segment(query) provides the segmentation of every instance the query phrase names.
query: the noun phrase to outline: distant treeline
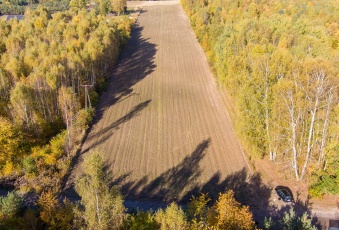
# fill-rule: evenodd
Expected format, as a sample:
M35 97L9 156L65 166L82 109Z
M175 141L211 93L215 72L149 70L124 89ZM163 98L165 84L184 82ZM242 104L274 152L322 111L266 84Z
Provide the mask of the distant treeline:
M50 0L0 0L0 15L23 15L26 9L28 8L32 10L37 9L38 6L42 6L51 14L59 11L63 11L67 10L71 7L76 8L84 8L89 7L89 3L95 3L90 7L104 15L110 12L113 12L119 15L125 12L127 7L127 0L95 0L91 1L83 0L56 0L58 1Z
M105 89L106 80L111 74L121 49L129 37L133 21L127 17L112 18L100 15L93 11L75 9L50 15L46 8L40 6L35 10L27 10L22 20L0 21L0 167L0 176L18 176L17 185L23 190L39 191L47 187L52 187L54 192L59 190L63 177L68 171L72 155L80 140L81 134L87 127L93 116L93 107L98 101L100 93Z
M26 8L35 9L37 8L39 4L43 6L51 13L53 13L59 11L63 11L69 9L69 4L70 0L60 0L56 1L46 0L0 0L0 15L23 15L26 9Z
M192 26L200 43L207 54L209 61L221 84L225 85L228 91L234 98L237 112L236 127L243 143L250 157L269 157L271 161L278 162L286 168L296 180L306 180L310 182L310 194L316 196L328 193L339 194L339 121L338 90L339 56L339 6L335 0L324 1L262 0L255 1L245 0L180 0L188 15Z

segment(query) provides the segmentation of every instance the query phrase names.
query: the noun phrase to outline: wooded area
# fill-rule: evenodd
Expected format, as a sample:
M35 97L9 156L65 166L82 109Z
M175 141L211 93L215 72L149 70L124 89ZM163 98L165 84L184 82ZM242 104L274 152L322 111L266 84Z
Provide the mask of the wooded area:
M87 127L93 116L93 107L98 101L100 93L104 90L106 82L118 57L120 50L128 39L133 21L127 17L111 18L85 10L75 9L50 15L45 8L40 7L36 10L27 10L23 20L0 21L0 53L1 57L0 70L0 146L0 176L5 177L16 177L18 185L22 190L34 190L39 191L43 188L52 187L56 192L60 187L63 176L68 172L71 157L80 141L81 134Z
M97 12L100 12L103 16L110 12L115 12L118 16L126 11L126 4L127 0L95 0L91 1L83 0L56 0L58 1L50 0L0 0L0 15L23 15L27 9L35 10L37 7L42 6L50 13L53 13L67 10L71 7L76 8L85 8L87 7L93 9Z
M0 15L23 15L25 12L27 8L34 9L35 9L39 6L43 6L51 13L59 11L63 11L69 9L69 0L59 0L55 1L51 0L0 0Z
M339 194L339 172L338 168L339 154L338 124L339 112L338 102L339 44L339 6L336 1L270 1L262 0L253 2L248 0L231 1L227 0L181 0L182 4L188 15L192 26L198 39L206 53L213 69L220 83L225 86L234 99L237 112L236 128L250 157L269 157L270 161L283 163L297 181L310 181L310 194L315 197L328 193Z
M81 198L81 202L73 203L68 200L60 201L59 192L63 178L68 172L71 159L83 132L88 126L93 116L94 111L92 107L96 104L117 59L121 48L129 37L130 31L133 21L125 17L112 18L100 15L96 11L88 12L75 6L71 10L51 15L46 8L40 7L36 10L28 10L23 20L0 21L0 109L0 177L5 178L14 177L21 192L31 191L35 194L11 192L5 197L0 197L0 228L11 229L166 229L252 229L256 227L249 207L243 206L235 200L233 191L228 191L212 201L206 194L191 198L186 211L173 202L164 210L145 212L140 211L127 213L118 187L110 185L112 175L106 171L102 153L95 152L84 159L86 171L75 183L75 190ZM291 208L290 212L285 212L283 218L277 223L267 218L264 223L264 229L284 228L313 229L311 222L306 213L302 217L298 217ZM34 208L25 207L24 198L29 200L31 195L39 195ZM323 103L320 95L317 104ZM280 160L281 156L277 153L276 160ZM328 127L332 127L332 123L328 122Z
M153 211L134 210L127 213L123 203L123 199L117 186L110 186L110 178L112 175L105 171L105 164L100 152L95 152L85 157L84 162L87 172L76 182L76 190L81 198L81 201L73 203L66 199L61 202L56 193L51 190L46 190L41 193L37 202L37 209L27 208L23 211L23 199L17 192L11 192L5 197L0 197L0 228L7 229L96 229L104 230L109 229L127 229L131 230L148 229L175 230L180 229L184 230L207 229L211 229L230 230L234 229L249 230L256 229L256 226L248 206L241 205L234 197L234 192L231 190L225 193L220 193L217 200L211 200L207 194L202 194L196 197L192 197L186 208L184 209L174 202L170 203L166 208ZM303 229L312 230L317 228L311 225L311 220L306 213L299 217L292 209L286 211L279 221L275 222L270 218L265 218L263 226L263 229Z

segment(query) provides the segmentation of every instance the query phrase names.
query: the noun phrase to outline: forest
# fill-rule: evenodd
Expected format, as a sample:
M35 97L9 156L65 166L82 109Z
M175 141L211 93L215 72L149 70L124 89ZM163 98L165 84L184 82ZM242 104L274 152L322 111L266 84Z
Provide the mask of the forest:
M30 1L24 0L1 0L0 3L0 15L24 15L26 8L35 9L40 5L45 7L50 13L59 11L63 11L69 9L69 0L60 0L56 1L46 0L28 0Z
M256 1L242 0L235 1L225 0L181 0L198 40L206 53L212 69L221 85L225 87L234 100L236 111L236 129L243 145L250 158L268 158L272 163L284 165L285 171L295 180L309 182L309 194L315 198L327 194L339 194L339 138L338 133L339 109L338 105L339 41L339 6L335 0L326 1L260 0Z
M0 176L5 179L3 183L15 181L15 186L23 191L35 191L39 192L49 187L56 191L60 189L63 177L67 174L72 159L84 133L94 114L94 107L98 101L100 93L105 89L106 81L112 70L120 52L130 35L131 28L134 20L125 16L117 18L103 16L93 11L89 12L85 9L72 8L68 11L60 12L50 15L46 9L39 6L37 10L27 10L23 20L0 21L0 53L1 57L0 68L0 141Z
M212 201L207 194L202 194L197 197L192 197L185 209L174 202L170 203L166 208L153 211L133 210L127 211L123 203L123 198L117 186L110 186L111 175L104 170L105 164L100 152L93 151L91 155L87 155L84 160L84 166L87 172L75 183L75 190L82 199L75 203L65 199L60 201L58 194L49 189L42 192L39 197L34 208L30 207L24 208L24 199L18 192L11 192L5 197L0 198L0 229L103 229L124 229L135 230L144 229L175 230L180 229L184 230L209 229L231 230L235 229L246 230L256 229L256 224L248 206L241 205L235 198L232 189L222 195L221 192L216 200ZM283 216L278 221L274 221L270 218L265 218L262 229L300 229L315 230L307 213L297 216L292 207L289 211L285 211Z
M0 21L0 147L0 175L2 184L19 190L0 198L0 229L194 229L255 229L255 223L249 208L237 202L232 191L228 191L212 201L206 193L196 197L192 197L185 210L173 202L165 210L127 212L119 188L108 183L112 175L105 173L103 160L96 151L83 161L87 172L75 183L75 190L82 199L76 203L59 197L64 178L70 170L71 162L94 115L96 105L122 49L128 40L134 21L125 16L109 17L105 15L109 9L104 5L96 10L88 12L83 1L71 0L69 10L53 13L45 7L39 6L35 9L27 8L23 20ZM316 55L303 60L302 56L295 57L296 50L287 48L299 40L296 32L294 43L287 39L280 51L260 40L256 42L244 37L248 32L236 33L229 15L223 19L222 12L230 13L220 6L213 8L213 2L191 2L189 15L199 38L222 83L233 90L232 94L236 99L240 115L246 115L243 120L237 121L243 136L254 157L271 157L272 161L289 161L291 170L296 169L299 180L307 176L314 178L314 193L335 192L326 185L335 183L337 172L334 167L337 140L336 131L336 79L338 59L335 52L338 40L326 33L332 40L323 40L323 47L310 47L310 52L317 49ZM264 229L287 228L314 229L306 213L299 218L292 209L277 222L265 218ZM294 163L288 152L294 145L297 156ZM27 207L27 199L37 195L34 205ZM245 5L239 4L234 23ZM247 53L247 49L254 50L250 57L243 59ZM251 33L254 38L257 33L254 29L259 27L259 20ZM227 63L228 55L236 55L231 59L236 63ZM304 155L308 139L310 151ZM327 58L317 54L329 51ZM266 75L261 75L262 68L267 68ZM280 43L280 37L276 36L276 45ZM311 45L319 41L310 38ZM279 68L273 68L273 63L279 63ZM247 119L255 121L249 127ZM218 12L222 23L215 18ZM239 31L244 27L234 25ZM217 38L209 34L213 30ZM306 164L304 173L300 167ZM289 137L292 126L294 134ZM334 32L338 33L338 28L334 26ZM113 9L120 15L120 9ZM242 91L254 93L245 95ZM249 25L256 20L248 20ZM275 51L277 56L270 57ZM279 135L286 139L277 139ZM248 25L249 32L253 26ZM291 22L291 28L296 24ZM308 130L312 133L303 133Z
M56 12L68 10L71 7L85 7L90 5L90 3L94 3L94 7L96 11L104 15L110 12L114 12L119 15L126 10L126 4L127 0L95 0L91 1L83 0L56 0L58 1L50 0L28 0L30 1L24 0L0 0L0 15L23 15L28 8L33 10L40 6L42 6L51 14Z

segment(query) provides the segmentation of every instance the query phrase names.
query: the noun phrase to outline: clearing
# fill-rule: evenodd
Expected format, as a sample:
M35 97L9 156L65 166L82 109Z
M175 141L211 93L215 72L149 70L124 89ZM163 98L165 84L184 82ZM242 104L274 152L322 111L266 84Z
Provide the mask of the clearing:
M108 170L113 173L113 183L120 184L124 195L132 206L134 201L138 206L156 207L171 201L187 201L192 194L207 193L212 197L228 189L233 189L237 200L249 206L256 219L262 221L265 216L275 216L279 219L290 206L280 202L272 189L278 184L290 186L297 200L293 207L301 212L308 211L319 216L318 227L326 229L328 225L328 218L338 218L338 207L332 204L338 203L337 198L327 198L328 204L323 201L308 201L307 196L307 187L299 183L290 183L278 173L279 167L263 160L252 161L263 176L252 173L241 147L233 130L228 111L234 116L227 94L219 94L204 53L200 47L179 2L175 1L161 1L133 2L128 1L129 7L142 9L132 32L132 36L125 49L114 72L110 78L107 90L102 96L95 119L84 141L77 163L70 176L66 186L66 193L72 191L72 183L85 170L81 168L82 158L95 148L103 154Z
M69 184L81 173L81 158L95 148L102 153L107 164L107 169L113 172L115 182L122 184L123 192L127 197L135 199L157 199L165 201L182 200L200 192L208 192L212 196L226 189L229 184L235 181L244 182L250 169L241 147L233 131L229 117L217 89L204 54L198 43L182 8L177 0L165 2L128 2L133 7L142 7L141 13L133 30L132 35L110 80L107 90L102 96L94 122L83 144L79 160L70 177Z

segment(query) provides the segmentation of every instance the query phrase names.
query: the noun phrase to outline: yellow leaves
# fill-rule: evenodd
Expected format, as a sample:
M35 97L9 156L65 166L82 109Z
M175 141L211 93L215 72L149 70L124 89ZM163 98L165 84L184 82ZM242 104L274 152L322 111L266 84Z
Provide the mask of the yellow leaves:
M64 149L65 141L65 135L66 134L63 133L59 134L53 138L52 139L48 145L41 147L36 147L32 148L31 153L31 157L37 159L44 161L40 163L42 163L46 165L54 165L58 162L56 161L61 158L65 153Z
M71 223L74 219L73 207L71 203L66 198L63 202L63 205L59 203L56 193L55 195L51 189L46 191L42 192L39 198L38 203L40 210L40 218L48 227L48 229L71 229Z
M208 46L209 42L208 44L209 39L208 34L205 34L202 39L201 44L202 48L206 51L208 50Z
M279 41L278 46L280 48L289 48L290 44L288 43L290 43L287 37L281 37Z
M39 29L41 29L45 28L45 25L42 18L41 17L37 17L34 23L34 26Z
M188 226L186 219L185 213L183 211L178 205L173 202L163 211L161 208L155 215L155 220L159 223L160 227L160 230L171 230L184 229Z
M20 79L22 70L21 65L21 63L18 59L13 56L12 57L11 56L5 66L5 70L7 70L16 81Z
M127 4L127 0L110 0L113 11L117 13L119 16L122 12L123 14L124 8Z
M38 203L38 204L40 207L41 208L40 217L45 223L50 223L53 218L56 210L59 206L58 200L56 195L50 190L47 191L42 193L39 198Z
M257 8L258 8L257 4L256 4L253 2L252 1L249 5L248 10L249 17L250 17L254 18L259 17L259 12Z
M70 7L81 9L85 8L86 6L86 2L87 4L86 0L71 0L69 4L70 4Z
M254 229L254 223L252 219L252 214L247 206L241 206L241 204L235 200L233 191L229 190L226 194L220 194L218 199L214 207L215 212L216 210L217 217L216 215L217 221L216 226L220 229L225 229L223 230L232 229L243 229L250 230Z
M6 163L3 170L3 174L4 176L8 176L12 174L14 169L14 167L13 162L9 161L6 161Z
M266 46L264 45L256 44L252 49L252 53L262 54L266 53Z
M14 131L12 124L6 119L2 117L0 117L0 147L1 145L0 152L0 170L3 170L3 174L7 175L11 174L14 168L14 164L13 160L17 157L19 156L20 151L19 152L17 148L18 142L19 140Z
M55 165L57 161L57 159L52 155L45 155L45 164L48 165Z
M244 206L235 200L233 191L230 190L224 194L220 193L218 199L212 207L208 207L207 204L210 200L206 194L202 194L197 198L193 197L191 201L188 205L188 216L192 222L192 229L200 229L201 226L205 226L207 230L208 229L212 229L229 230L237 229L250 230L255 229L254 220L253 222L252 214L247 206Z

